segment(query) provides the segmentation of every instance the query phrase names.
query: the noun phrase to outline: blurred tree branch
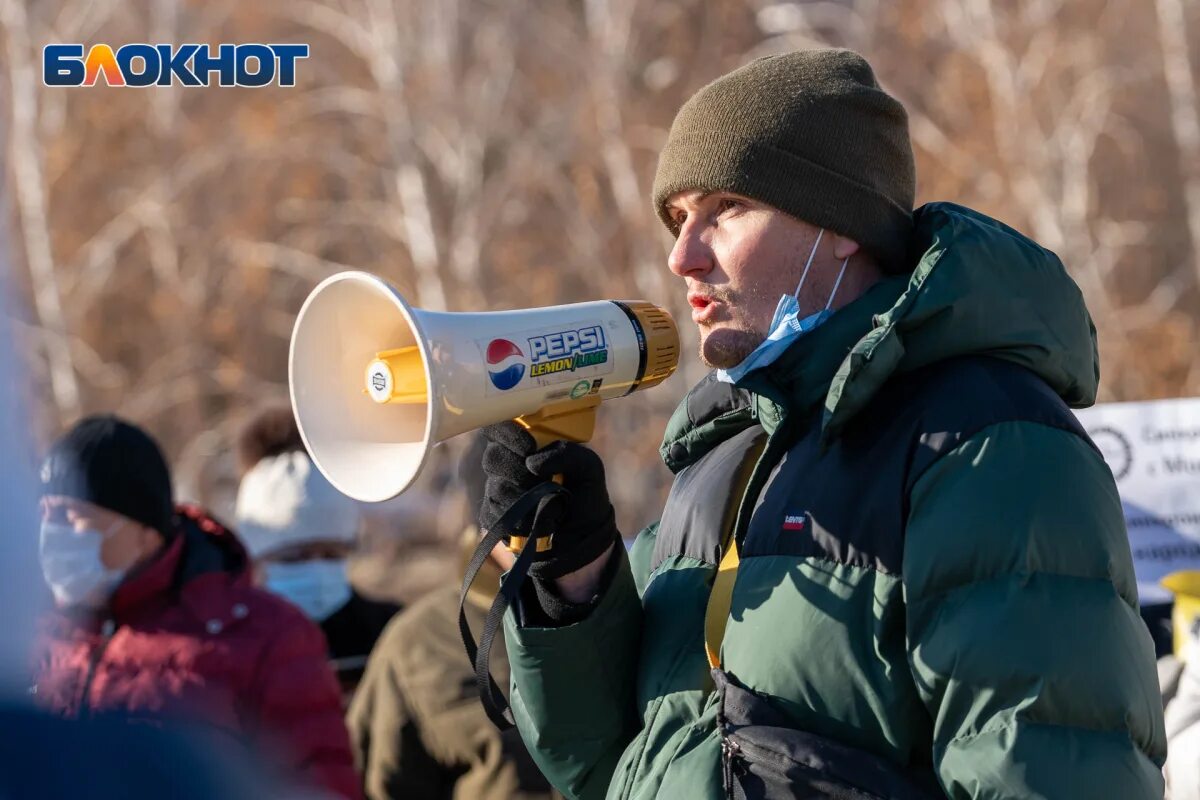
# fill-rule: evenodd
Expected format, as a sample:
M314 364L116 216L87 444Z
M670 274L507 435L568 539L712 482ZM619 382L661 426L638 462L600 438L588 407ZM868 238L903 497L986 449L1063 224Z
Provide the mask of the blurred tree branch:
M1179 165L1184 187L1185 210L1191 246L1190 258L1198 283L1200 283L1200 112L1197 108L1197 94L1188 45L1186 19L1182 0L1155 0L1160 34L1164 73L1168 89L1171 125L1176 145L1179 151Z
M32 41L24 5L17 0L0 0L0 24L3 28L8 64L9 108L11 117L8 145L25 259L31 283L35 310L41 325L51 333L42 339L57 418L62 423L79 416L81 409L81 394L67 337L67 325L62 305L53 255L36 125L37 108L35 71L32 62Z

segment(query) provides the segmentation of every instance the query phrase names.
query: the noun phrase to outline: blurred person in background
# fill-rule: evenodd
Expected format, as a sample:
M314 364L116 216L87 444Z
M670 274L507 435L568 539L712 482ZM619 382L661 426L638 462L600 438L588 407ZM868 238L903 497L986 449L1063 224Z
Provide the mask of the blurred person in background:
M1171 624L1173 652L1158 661L1159 677L1165 708L1165 721L1168 740L1168 758L1164 770L1168 800L1200 800L1200 571L1187 569L1174 572L1162 580L1162 586L1174 594Z
M1069 409L1094 403L1100 374L1095 329L1079 289L1057 256L1005 224L953 203L931 203L913 211L916 181L906 110L881 88L864 58L845 50L812 50L762 57L700 89L678 112L658 161L653 193L654 210L675 240L666 264L688 296L709 375L692 389L668 424L660 454L676 476L660 519L641 533L628 559L620 545L600 457L582 445L560 442L538 451L530 434L512 422L489 426L482 528L489 531L521 495L560 473L569 499L539 506L533 531L555 537L505 620L513 715L543 772L570 798L700 798L885 797L905 800L1027 798L1162 798L1166 741L1150 636L1138 616L1136 581L1113 473Z
M362 525L357 503L334 488L315 466L306 451L290 407L267 408L251 420L238 439L238 459L244 470L236 500L236 529L255 563L256 577L263 587L290 601L321 627L327 641L329 653L347 700L360 679L375 641L399 607L362 596L350 583L347 573L347 559L355 550Z
M0 507L4 507L8 534L0 537L0 607L5 609L4 625L0 626L0 798L51 800L122 800L169 797L173 800L298 800L328 796L279 786L252 765L246 754L181 726L157 724L153 727L126 721L120 715L92 720L63 719L35 706L29 689L31 645L37 620L51 603L39 566L38 537L29 534L38 528L37 487L23 373L13 364L12 336L0 342L0 406ZM6 300L5 226L0 222L0 319L10 312ZM0 219L4 211L4 193L0 187Z
M237 537L197 507L174 505L170 472L158 446L142 429L112 416L91 416L79 422L52 445L41 469L42 519L39 542L42 571L57 608L45 618L34 649L35 701L53 712L75 720L115 714L145 724L198 724L215 737L264 755L284 775L351 799L360 796L336 681L327 663L324 640L318 628L291 605L252 585L249 559Z
M500 733L488 721L476 692L474 670L464 651L457 621L462 574L479 538L473 524L462 534L460 574L408 607L390 623L373 651L364 678L346 717L368 800L401 800L408 797L435 800L532 800L553 796L548 782L538 771L515 729ZM515 558L501 544L482 567L467 598L466 617L477 636L503 575ZM460 463L459 473L473 516L482 499L484 478L480 463L486 440L477 436ZM502 640L497 639L491 661L500 685L507 685L507 660Z
M1200 800L1200 659L1193 650L1192 657L1182 661L1169 656L1160 661L1160 678L1163 682L1166 730L1168 738L1168 758L1164 769L1168 800Z

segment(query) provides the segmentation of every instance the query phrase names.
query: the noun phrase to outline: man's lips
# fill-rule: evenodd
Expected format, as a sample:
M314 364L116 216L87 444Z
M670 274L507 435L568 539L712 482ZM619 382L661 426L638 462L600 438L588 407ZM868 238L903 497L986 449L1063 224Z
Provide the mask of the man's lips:
M697 293L689 293L687 297L689 304L692 308L692 319L695 324L704 324L711 321L717 312L720 303L721 302L708 295Z

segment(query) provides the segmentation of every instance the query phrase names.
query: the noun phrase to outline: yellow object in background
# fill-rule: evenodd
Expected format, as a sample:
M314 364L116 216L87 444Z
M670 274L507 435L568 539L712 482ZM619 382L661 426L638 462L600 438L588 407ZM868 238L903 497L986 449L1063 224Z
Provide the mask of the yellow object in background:
M1184 662L1200 640L1200 570L1189 570L1172 573L1161 580L1161 585L1176 595L1172 615L1174 654Z

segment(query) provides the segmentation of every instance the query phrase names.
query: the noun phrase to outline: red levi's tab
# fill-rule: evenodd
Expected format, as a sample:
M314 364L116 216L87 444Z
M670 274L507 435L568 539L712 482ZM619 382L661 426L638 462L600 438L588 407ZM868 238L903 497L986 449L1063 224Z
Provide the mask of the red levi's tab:
M782 525L782 530L789 531L796 531L803 530L807 521L807 513L796 515L786 515Z

